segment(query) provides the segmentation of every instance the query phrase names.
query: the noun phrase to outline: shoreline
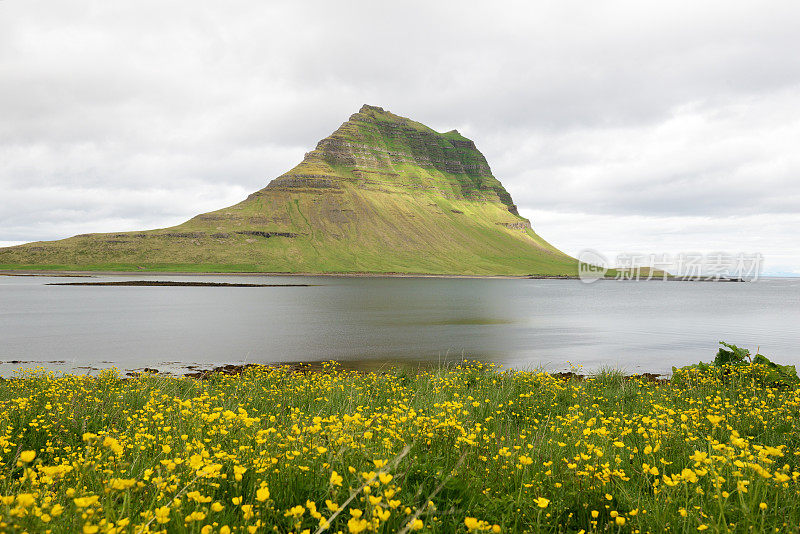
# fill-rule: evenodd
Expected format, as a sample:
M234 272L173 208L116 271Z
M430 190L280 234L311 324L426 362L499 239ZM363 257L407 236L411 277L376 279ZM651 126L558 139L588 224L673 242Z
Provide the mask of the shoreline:
M289 362L260 364L256 363L234 364L226 364L205 368L201 365L193 364L184 366L181 373L174 370L162 370L156 367L116 369L123 380L145 376L155 376L175 379L188 378L207 380L216 375L239 376L251 369L260 369L267 370L284 369L292 373L311 374L331 372L325 366L332 361L312 361L310 362ZM385 374L393 369L403 368L408 371L416 372L449 366L423 365L401 365L379 369L361 368L357 366L348 365L349 361L333 361L338 369L361 374L377 373ZM557 379L567 381L571 380L582 381L592 378L602 372L580 374L573 371L559 371L508 369L516 373L543 373ZM658 383L668 383L671 375L651 372L627 373L620 370L620 376L625 379L641 379ZM85 375L94 376L89 373L108 371L109 368L82 366L75 369L85 372L63 372L62 375ZM65 364L64 360L41 362L18 360L0 362L0 364L16 365L27 364ZM24 379L20 377L0 377L0 381ZM469 363L461 362L451 362L455 365Z
M303 272L292 273L282 272L241 272L200 272L178 271L93 271L71 270L58 270L48 271L27 269L29 270L0 270L0 276L80 277L103 276L284 276L360 278L422 278L467 279L547 279L554 278L579 280L578 276L554 275L468 275L415 273L375 273L365 272L343 273L325 273Z
M570 280L583 281L579 275L472 275L391 272L383 273L362 272L342 273L325 273L303 272L291 273L281 272L213 272L163 271L104 271L58 270L49 271L41 270L7 270L0 270L0 276L41 277L82 277L105 276L261 276L358 278L418 278L451 279L548 280ZM603 277L586 283L592 283L596 281L657 282L748 282L748 280L737 278L721 277L717 279L713 278L692 278L672 276L665 278L655 276L650 278L642 277L638 279L628 278Z

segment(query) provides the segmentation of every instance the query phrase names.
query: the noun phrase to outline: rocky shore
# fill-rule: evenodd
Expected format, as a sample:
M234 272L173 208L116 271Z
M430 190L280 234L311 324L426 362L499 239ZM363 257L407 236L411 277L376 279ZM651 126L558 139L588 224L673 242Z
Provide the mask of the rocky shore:
M68 282L48 283L44 285L59 286L140 286L165 287L311 287L313 284L268 284L234 283L204 282L183 281L136 280L136 281L85 282Z

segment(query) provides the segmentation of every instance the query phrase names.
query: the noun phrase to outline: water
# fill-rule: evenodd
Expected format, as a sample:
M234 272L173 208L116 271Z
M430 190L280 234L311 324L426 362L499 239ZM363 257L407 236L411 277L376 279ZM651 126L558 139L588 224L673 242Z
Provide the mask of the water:
M18 367L30 368L42 362L47 368L75 372L115 366L127 371L149 367L178 372L193 364L205 368L230 363L261 363L338 360L373 369L399 362L416 364L471 359L497 362L511 368L544 368L551 371L569 369L568 361L590 371L606 365L630 372L668 373L672 366L713 359L719 339L755 349L781 363L800 364L800 279L765 279L752 283L628 282L600 281L589 285L570 280L305 277L247 276L132 275L73 278L0 276L0 374L8 376ZM142 279L261 283L318 283L313 287L236 288L232 287L79 287L47 286L46 282L134 280Z

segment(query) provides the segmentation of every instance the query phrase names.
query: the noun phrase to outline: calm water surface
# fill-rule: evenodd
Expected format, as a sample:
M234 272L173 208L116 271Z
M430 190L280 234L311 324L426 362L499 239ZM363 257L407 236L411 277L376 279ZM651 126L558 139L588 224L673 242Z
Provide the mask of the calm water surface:
M713 359L719 339L756 349L779 362L800 365L800 279L764 279L751 283L627 282L600 281L589 285L569 280L544 280L145 275L83 278L0 277L0 374L9 375L18 367L33 367L39 362L58 370L84 372L89 368L119 367L125 371L147 367L178 371L197 363L202 369L227 363L260 363L341 360L360 366L379 367L398 362L412 363L453 361L463 358L491 361L515 368L543 367L552 371L568 368L568 360L590 371L606 365L632 372L668 373L672 366ZM274 288L178 287L81 287L47 286L47 282L137 280L143 279L261 283L310 283L318 286Z

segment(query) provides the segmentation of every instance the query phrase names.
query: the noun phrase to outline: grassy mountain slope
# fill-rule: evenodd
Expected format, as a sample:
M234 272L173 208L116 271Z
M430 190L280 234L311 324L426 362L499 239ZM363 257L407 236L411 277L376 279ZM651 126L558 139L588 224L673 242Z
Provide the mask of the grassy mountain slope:
M441 134L421 124L371 106L364 106L335 132L321 141L298 165L237 205L197 216L178 226L150 231L81 235L57 241L41 242L0 249L0 268L151 270L351 273L356 272L497 275L575 275L577 262L539 237L518 213L509 194L492 174L485 159L472 142L454 131Z

